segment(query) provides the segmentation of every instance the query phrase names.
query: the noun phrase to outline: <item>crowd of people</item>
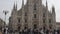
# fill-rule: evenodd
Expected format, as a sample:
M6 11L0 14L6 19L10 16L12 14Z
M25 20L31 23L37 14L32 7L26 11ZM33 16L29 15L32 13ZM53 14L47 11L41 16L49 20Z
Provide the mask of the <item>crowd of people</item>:
M60 34L60 30L49 31L47 28L47 30L39 29L41 30L33 29L34 30L29 29L25 29L21 31L20 30L18 31L12 31L11 29L10 33L15 32L19 32L19 34Z

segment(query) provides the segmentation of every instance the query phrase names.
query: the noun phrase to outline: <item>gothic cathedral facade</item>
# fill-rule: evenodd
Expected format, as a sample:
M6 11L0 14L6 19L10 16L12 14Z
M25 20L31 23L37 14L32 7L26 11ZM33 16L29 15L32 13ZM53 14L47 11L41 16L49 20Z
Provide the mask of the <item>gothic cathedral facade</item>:
M57 27L55 26L56 24L56 19L55 8L56 7L52 6L52 10L50 11L49 12L47 2L46 0L46 5L45 7L42 3L42 0L37 0L39 1L35 0L27 0L27 2L25 6L24 4L24 0L22 0L22 8L19 10L17 10L17 4L14 4L12 11L12 13L9 19L9 26L10 30L17 31L21 31L25 29L29 29L33 30L34 29L40 31L40 29L46 30L47 29L51 30L52 31Z

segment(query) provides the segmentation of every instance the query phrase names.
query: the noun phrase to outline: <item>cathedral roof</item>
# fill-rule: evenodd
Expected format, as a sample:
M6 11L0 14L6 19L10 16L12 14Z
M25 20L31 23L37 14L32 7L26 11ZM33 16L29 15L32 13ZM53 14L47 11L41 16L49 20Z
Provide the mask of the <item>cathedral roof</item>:
M46 13L46 7L43 5L42 4L43 13ZM48 16L52 16L52 14L48 9Z
M17 15L21 15L22 13L22 8L19 10L18 11ZM28 4L24 5L24 11L27 11L27 5Z
M44 13L46 13L46 5L45 7L42 3L42 8ZM26 12L28 8L27 4L27 2L25 6L24 4L24 11ZM22 8L19 10L18 11L17 15L21 15L22 13ZM48 9L48 16L52 16L52 14Z

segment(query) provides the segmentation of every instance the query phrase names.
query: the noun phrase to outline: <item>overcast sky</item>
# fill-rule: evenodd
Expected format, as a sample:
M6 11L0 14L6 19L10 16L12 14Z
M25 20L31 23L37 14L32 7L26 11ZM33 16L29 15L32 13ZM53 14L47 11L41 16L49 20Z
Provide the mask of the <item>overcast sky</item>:
M3 11L4 10L10 11L9 12L6 17L8 18L6 20L8 24L8 20L10 19L8 19L11 13L14 3L15 2L16 2L18 6L18 10L21 8L22 0L0 0L0 19L1 17L4 21L4 16L5 18ZM53 4L55 6L56 16L56 21L59 22L60 22L60 0L47 0L48 3L48 7L50 11L52 7ZM45 6L46 0L42 0L42 2ZM26 0L25 0L25 4L26 2ZM38 1L39 0L37 0L37 1Z

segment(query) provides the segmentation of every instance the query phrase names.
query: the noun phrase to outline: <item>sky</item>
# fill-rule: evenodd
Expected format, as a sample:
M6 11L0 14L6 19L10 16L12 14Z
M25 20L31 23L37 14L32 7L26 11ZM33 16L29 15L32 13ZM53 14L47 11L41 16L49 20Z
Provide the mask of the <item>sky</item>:
M9 18L11 15L12 10L13 8L14 2L17 3L18 10L21 8L22 0L0 0L0 18L2 19L8 23L9 22ZM48 4L48 6L49 10L53 10L51 9L54 4L56 15L56 21L59 22L60 22L60 0L47 0ZM7 15L6 16L7 17L6 20L5 19L5 15L4 15L3 11L8 11ZM42 4L46 5L46 0L42 0ZM24 3L26 4L26 0L24 0L25 2Z

